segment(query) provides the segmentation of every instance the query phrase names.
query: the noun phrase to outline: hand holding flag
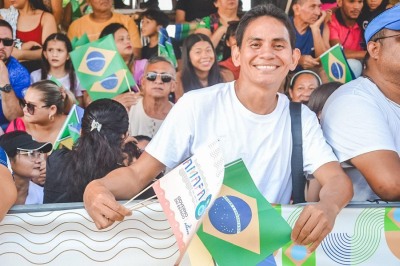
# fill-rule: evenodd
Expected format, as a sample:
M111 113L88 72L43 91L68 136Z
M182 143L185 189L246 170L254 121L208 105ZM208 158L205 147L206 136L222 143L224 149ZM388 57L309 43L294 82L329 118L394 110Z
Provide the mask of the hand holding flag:
M320 57L322 65L330 81L335 81L339 82L344 83L348 82L354 79L354 74L350 68L346 58L340 45L341 44L337 44L332 47L321 55Z

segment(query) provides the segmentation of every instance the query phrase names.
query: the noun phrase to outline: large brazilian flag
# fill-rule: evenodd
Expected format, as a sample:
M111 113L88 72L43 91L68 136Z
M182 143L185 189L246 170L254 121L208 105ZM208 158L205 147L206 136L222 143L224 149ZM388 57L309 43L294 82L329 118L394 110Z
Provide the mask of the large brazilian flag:
M132 75L121 56L118 52L112 35L108 35L96 41L80 46L70 53L70 56L80 82L89 94L92 100L104 98L111 98L126 91L131 87L135 86L135 82Z

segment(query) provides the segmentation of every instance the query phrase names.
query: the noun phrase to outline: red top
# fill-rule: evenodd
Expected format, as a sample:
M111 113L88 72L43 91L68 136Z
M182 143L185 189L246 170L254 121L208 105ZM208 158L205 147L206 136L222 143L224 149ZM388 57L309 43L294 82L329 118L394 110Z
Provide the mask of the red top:
M42 45L42 29L41 22L44 12L42 12L39 23L37 27L30 31L22 31L16 30L16 37L19 39L23 42L34 41Z
M233 64L232 57L230 57L224 61L218 62L219 66L229 69L233 74L234 75L234 79L237 80L239 76L240 71L240 67L241 66L237 67Z

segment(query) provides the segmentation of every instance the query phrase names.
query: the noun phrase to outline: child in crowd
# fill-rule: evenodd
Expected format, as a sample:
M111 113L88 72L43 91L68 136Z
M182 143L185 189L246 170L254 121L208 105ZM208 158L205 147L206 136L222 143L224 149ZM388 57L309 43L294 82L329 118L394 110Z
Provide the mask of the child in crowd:
M362 32L364 32L369 22L374 18L384 11L389 7L390 7L389 2L389 0L364 0L363 3L363 7L357 21L359 25L362 30Z
M232 81L238 79L240 71L240 66L235 66L232 60L231 53L231 49L238 44L236 44L236 34L235 34L239 21L230 21L232 22L228 22L228 28L226 34L225 42L225 46L223 52L223 57L222 61L218 62L221 69L221 73L223 77L225 82L230 81Z
M52 148L51 143L40 143L33 140L32 136L23 131L16 131L7 133L0 137L0 145L6 152L10 159L14 180L17 190L17 199L15 204L23 205L24 204L43 204L43 188L30 180L34 177L40 175L41 169L41 164L44 159L46 153L50 152Z
M175 92L176 100L182 97L183 93L193 90L211 86L215 84L223 82L219 67L216 58L216 53L213 45L209 37L200 33L189 35L184 41L182 50L183 54L182 63L182 71L177 73L177 86Z
M41 80L52 80L73 93L78 101L80 106L84 106L84 103L82 90L83 90L77 77L69 55L72 50L72 46L70 41L66 35L61 33L53 33L45 41L43 45L42 60L42 68L31 73L31 84Z

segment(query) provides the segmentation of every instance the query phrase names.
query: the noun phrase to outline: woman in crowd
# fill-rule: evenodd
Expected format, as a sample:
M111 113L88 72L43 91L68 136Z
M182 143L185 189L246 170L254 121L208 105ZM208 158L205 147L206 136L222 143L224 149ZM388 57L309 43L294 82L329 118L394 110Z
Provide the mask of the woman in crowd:
M31 84L41 80L52 80L60 84L66 89L71 91L75 96L78 101L80 106L85 106L84 103L82 91L83 90L77 77L69 55L72 50L72 46L70 41L66 35L61 33L53 33L45 41L43 45L42 60L42 68L31 73Z
M57 136L61 129L68 113L76 100L71 92L60 87L57 84L50 80L44 80L32 84L28 89L25 95L25 99L21 103L21 107L23 108L24 116L13 121L10 124L6 131L7 132L18 130L27 131L36 140L40 142L49 142L53 144L56 140Z
M18 49L13 49L12 55L24 64L27 68L29 72L40 68L40 61L42 49L42 44L49 35L57 32L57 26L53 15L46 11L48 11L41 0L19 0L12 3L19 13L17 24L16 38L22 42L21 46L17 46Z
M63 149L53 152L49 157L47 163L47 176L44 191L44 203L67 202L73 202L82 201L83 193L86 186L92 180L103 177L111 171L117 168L128 165L134 161L132 160L140 155L140 151L133 142L135 140L127 135L129 121L127 112L123 105L111 99L101 99L92 102L86 109L82 121L81 135L71 151Z
M298 102L307 103L309 99L311 94L316 88L322 84L321 78L314 72L310 70L303 70L294 74L290 80L288 93L292 102Z
M225 40L225 36L228 26L228 21L237 21L241 18L238 17L239 0L232 1L220 0L213 0L214 4L217 8L217 12L206 17L202 18L201 22L198 24L198 28L195 33L201 33L207 35L212 41L213 45L216 49L217 57L217 61L221 61L223 56L223 49Z
M43 188L30 180L33 178L40 175L42 161L45 161L45 154L51 151L52 147L51 143L40 143L33 140L32 136L23 131L16 131L7 133L0 137L0 145L6 152L10 159L15 184L18 194L15 204L23 205L24 204L43 204Z
M6 153L0 145L0 223L8 211L15 202L17 197L17 193L15 185L13 180L10 163Z
M175 91L176 101L186 92L223 82L223 81L218 64L216 60L216 54L212 42L208 36L198 33L200 34L190 34L185 40L182 49L182 71L177 73L177 87Z
M344 83L336 82L329 82L324 84L323 84L316 88L312 93L307 104L307 105L310 109L311 110L316 113L316 114L319 119L324 105L327 100L332 93Z

